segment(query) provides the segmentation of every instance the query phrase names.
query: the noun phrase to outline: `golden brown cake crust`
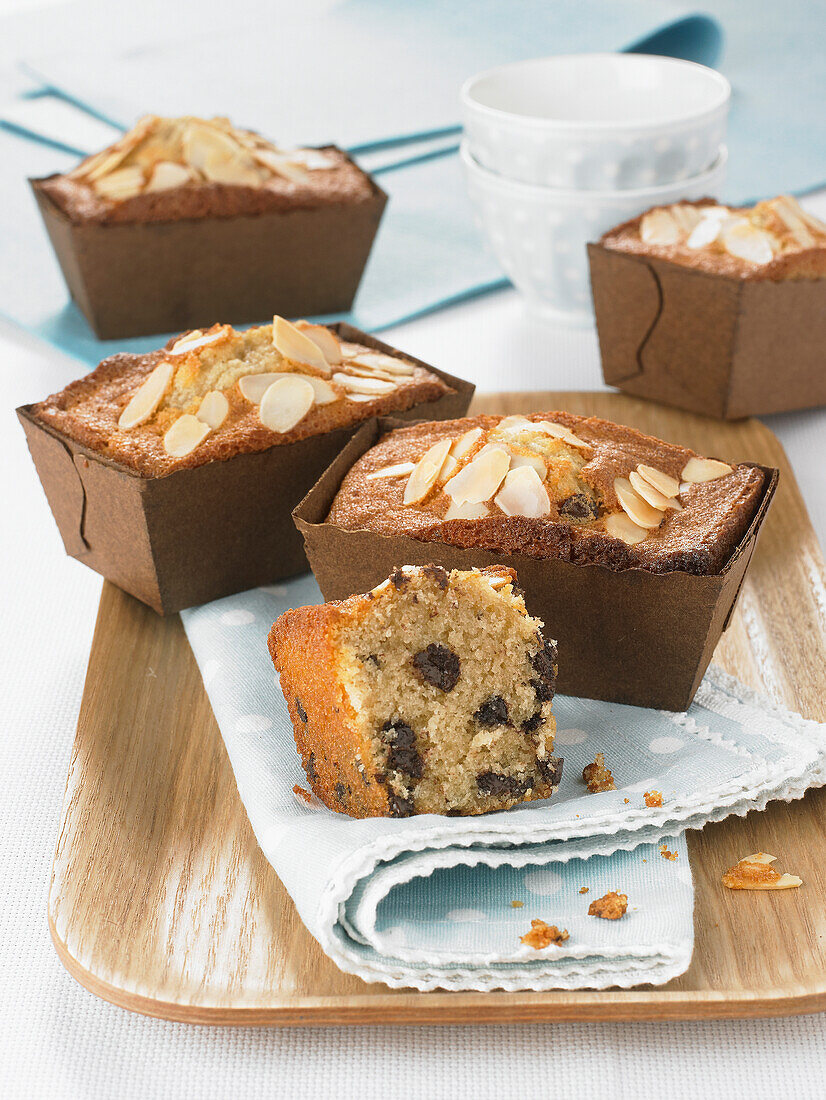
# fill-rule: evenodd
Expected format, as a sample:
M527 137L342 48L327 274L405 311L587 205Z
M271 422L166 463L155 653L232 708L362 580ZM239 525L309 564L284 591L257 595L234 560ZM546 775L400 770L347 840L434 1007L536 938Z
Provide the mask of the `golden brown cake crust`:
M335 204L356 204L372 199L377 190L376 185L343 151L334 146L325 146L318 150L336 162L332 168L308 173L302 182L275 177L258 187L212 182L192 182L166 190L144 193L115 203L102 197L86 181L64 174L58 174L36 181L37 185L74 224L137 224L261 215L267 213L310 209Z
M203 360L196 354L175 357L176 372L172 387L194 394L191 400L182 396L174 405L167 400L149 422L127 430L118 426L120 416L131 397L155 367L169 359L168 352L181 337L174 337L163 349L143 355L117 354L104 360L94 371L32 407L32 415L94 451L146 477L157 477L246 453L257 452L356 424L374 415L387 415L436 400L452 390L436 375L415 363L412 374L398 378L395 392L355 402L346 398L327 405L314 404L308 413L292 430L282 433L270 430L261 422L257 406L244 398L236 382L223 390L230 407L224 423L188 455L174 459L164 448L164 435L176 417L185 412L196 413L201 395L191 387ZM300 363L278 368L301 373ZM240 340L242 334L233 333L233 339ZM374 351L364 346L365 354Z
M499 553L519 553L536 558L554 558L582 564L601 564L614 569L641 568L655 572L679 570L700 575L716 574L724 567L745 533L762 499L766 479L762 469L744 464L735 466L729 475L686 487L680 494L681 510L668 510L656 530L634 546L606 533L605 516L619 512L613 479L628 476L640 463L655 468L677 481L694 452L599 418L554 411L525 416L528 422L550 421L570 429L588 446L580 451L586 460L576 476L579 484L590 491L600 514L582 522L572 522L559 512L559 501L552 498L550 514L542 519L494 512L479 519L443 519L451 500L443 490L420 505L403 505L406 478L367 479L371 473L405 461L416 462L434 443L446 438L456 440L475 427L489 433L504 419L495 415L421 424L391 431L361 457L347 473L331 507L327 521L348 530L365 530Z
M646 212L607 231L598 242L608 249L642 257L664 260L700 272L748 281L778 281L800 279L817 279L826 277L826 246L784 252L776 256L769 263L757 265L721 250L697 249L688 248L685 244L655 244L642 241L639 228ZM718 205L715 199L703 198L695 202L681 204L700 208ZM731 207L732 213L745 214L749 208Z

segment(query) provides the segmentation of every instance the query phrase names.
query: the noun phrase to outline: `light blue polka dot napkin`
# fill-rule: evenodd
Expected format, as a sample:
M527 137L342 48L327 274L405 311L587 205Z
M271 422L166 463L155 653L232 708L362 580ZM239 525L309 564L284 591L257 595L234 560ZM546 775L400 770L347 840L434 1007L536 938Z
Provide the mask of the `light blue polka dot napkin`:
M687 969L693 948L693 888L683 830L762 807L771 799L796 799L810 786L826 784L826 728L783 711L717 669L709 671L689 712L680 715L569 697L556 697L557 751L566 759L561 787L553 799L475 818L350 819L293 793L293 786L308 786L293 742L292 728L265 642L271 623L285 609L322 600L310 575L282 584L254 590L186 611L182 616L234 769L238 789L259 843L290 894L305 925L341 969L397 987L487 990L628 987L642 983L663 983ZM582 767L603 749L619 786L617 791L588 795L581 780ZM538 951L520 942L534 917L569 931L568 940ZM590 901L613 889L628 895L628 913L616 922L587 916ZM642 795L650 789L662 791L663 807L647 808ZM662 857L663 843L676 859Z

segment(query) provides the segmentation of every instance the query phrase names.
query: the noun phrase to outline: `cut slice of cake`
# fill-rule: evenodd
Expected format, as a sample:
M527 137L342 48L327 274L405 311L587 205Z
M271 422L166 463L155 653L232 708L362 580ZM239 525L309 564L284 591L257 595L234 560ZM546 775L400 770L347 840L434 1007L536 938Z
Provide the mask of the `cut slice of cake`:
M550 796L559 784L563 762L552 755L555 722L551 710L556 671L556 646L543 638L541 621L529 616L513 570L502 567L448 572L437 565L398 568L373 591L337 602L287 611L271 628L269 646L293 724L297 747L314 793L331 809L357 817L425 814L475 815Z

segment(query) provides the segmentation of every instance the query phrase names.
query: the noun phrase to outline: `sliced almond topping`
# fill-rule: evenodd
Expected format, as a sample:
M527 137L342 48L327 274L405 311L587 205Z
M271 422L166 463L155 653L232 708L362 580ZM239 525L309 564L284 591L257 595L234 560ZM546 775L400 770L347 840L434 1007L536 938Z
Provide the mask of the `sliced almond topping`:
M459 464L456 458L449 452L448 452L439 474L438 483L443 484L452 477Z
M803 248L809 248L815 246L815 239L802 216L802 210L794 199L790 196L780 196L770 204L778 217L798 245Z
M530 428L541 433L550 435L563 441L577 448L588 448L590 445L574 434L570 429L563 425L548 421L543 421L536 423L530 423Z
M709 246L720 239L725 229L736 220L727 208L716 206L705 208L702 212L700 220L689 236L686 242L687 246L692 249L697 249Z
M259 417L264 426L278 433L286 433L296 426L308 413L314 402L314 391L312 386L306 379L287 373L271 384L263 396L259 408Z
M392 375L407 376L413 375L415 370L414 365L380 352L361 352L350 360L353 363L371 369L381 370Z
M294 376L304 379L310 384L314 391L315 397L315 404L321 406L333 403L341 399L341 395L337 392L329 382L324 379L315 376L300 374Z
M341 385L349 393L353 393L369 395L384 395L395 391L397 387L395 383L379 378L370 378L353 376L339 372L333 375L333 381Z
M200 330L195 330L187 334L175 343L168 354L174 355L183 355L200 348L215 343L232 335L232 328L227 324L215 330L205 334Z
M295 327L317 345L327 363L332 366L339 365L343 359L340 342L335 334L323 326L310 323L304 320L296 322Z
M489 509L484 503L471 503L465 502L458 505L452 502L444 516L444 521L455 520L472 520L486 517L490 514Z
M210 432L210 425L191 414L183 414L173 423L164 436L164 447L168 454L175 458L185 457L197 447Z
M148 193L171 189L186 184L196 178L195 173L188 167L169 161L159 161L153 166L145 189Z
M450 454L458 461L467 455L482 435L482 428L475 428L466 432L461 436L454 440L451 446Z
M613 487L622 508L633 522L641 527L653 529L659 527L664 516L662 511L651 506L636 493L627 478L618 477L614 479Z
M355 393L345 393L345 400L356 403L367 403L375 401L378 399L376 395L370 395Z
M488 575L486 579L493 590L498 590L513 583L511 576L499 574L492 576Z
M683 235L689 234L699 222L701 216L700 212L696 206L689 204L675 204L670 207L669 211L672 217L677 224Z
M449 450L451 441L447 439L442 439L430 447L418 461L407 483L403 499L404 505L416 504L425 498L435 484Z
M692 487L692 484L688 482L681 482L679 488L679 495L682 496L686 494Z
M293 162L301 164L310 171L325 170L335 167L337 162L333 157L319 150L310 148L298 148L292 150L288 150L286 154L290 157Z
M85 178L90 181L94 181L111 172L146 138L158 122L157 116L147 115L138 120L134 127L112 146L89 158L70 173L72 178Z
M694 457L688 461L681 474L682 483L701 483L717 479L732 473L734 469L729 465L720 461L708 458Z
M141 168L133 166L126 166L94 181L94 187L98 194L108 200L116 202L125 200L137 196L144 188L144 174Z
M666 498L672 498L678 495L680 486L677 479L649 465L639 464L637 468L637 473Z
M163 362L157 365L133 395L121 413L118 424L121 429L130 429L144 422L150 418L159 406L173 374L174 369L172 364L168 362Z
M275 315L273 322L273 345L285 359L310 366L321 372L326 377L330 377L331 368L317 343L308 336L282 317Z
M508 471L510 463L510 456L503 448L494 447L475 458L458 472L445 486L445 490L455 504L470 503L479 503L490 500L498 490Z
M629 475L629 481L633 489L643 500L654 508L663 510L669 509L682 510L680 503L674 498L665 496L636 471L632 471Z
M204 397L196 414L198 419L208 425L212 430L216 430L221 426L229 412L229 404L227 398L222 392L213 390L208 392Z
M790 200L795 203L796 208L799 215L808 227L816 233L821 234L826 234L826 223L806 210L798 203L794 199Z
M182 137L183 156L186 162L201 171L207 179L216 182L257 187L262 183L262 175L250 153L225 129L198 120L188 123Z
M403 462L383 468L366 475L365 480L371 480L387 478L395 478L412 473L415 467L414 463L410 462Z
M771 262L778 247L776 239L769 233L752 225L746 218L738 220L723 231L722 242L725 249L729 254L755 264L762 265Z
M606 533L613 538L619 539L629 545L635 545L648 537L648 531L635 523L623 512L610 514L606 517L604 523Z
M655 208L645 214L642 218L640 226L640 237L644 243L659 245L668 245L678 243L681 238L681 231L677 222L669 211L664 208Z
M243 397L253 404L259 404L269 386L280 378L284 377L284 372L267 372L259 374L253 374L242 376L238 381L238 387Z
M515 470L524 467L530 467L535 470L542 482L547 476L547 465L538 455L518 453L511 451L511 462L510 469Z
M518 515L530 518L540 518L550 513L550 501L542 480L532 466L522 466L507 473L501 489L495 498L496 505L508 516Z
M377 378L398 385L400 381L399 377L379 368L373 367L367 367L357 364L353 361L347 361L342 368L342 372L351 377L370 378Z
M776 857L759 852L741 859L722 876L723 885L732 890L781 890L802 886L802 879L795 875L779 872L770 865L776 861Z
M496 427L496 431L509 433L531 429L536 426L523 415L511 415L502 419Z
M290 182L300 184L306 181L308 170L305 164L291 155L260 147L252 150L252 155L257 162L274 174Z

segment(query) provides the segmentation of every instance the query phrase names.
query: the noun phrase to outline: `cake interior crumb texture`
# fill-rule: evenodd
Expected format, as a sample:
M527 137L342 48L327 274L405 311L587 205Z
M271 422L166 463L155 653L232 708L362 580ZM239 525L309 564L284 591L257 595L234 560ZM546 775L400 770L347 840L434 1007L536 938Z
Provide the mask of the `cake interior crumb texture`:
M455 571L450 574L438 567L399 569L373 593L332 604L288 612L274 625L270 645L293 719L297 744L314 791L330 807L353 815L478 814L551 795L560 780L561 762L552 755L555 722L551 711L556 657L555 646L544 641L540 621L528 615L511 570ZM306 644L313 637L322 653L308 654ZM337 685L338 701L328 696L329 683Z

